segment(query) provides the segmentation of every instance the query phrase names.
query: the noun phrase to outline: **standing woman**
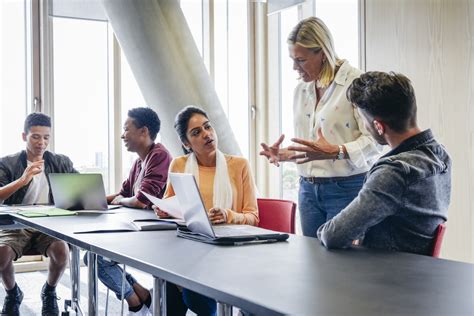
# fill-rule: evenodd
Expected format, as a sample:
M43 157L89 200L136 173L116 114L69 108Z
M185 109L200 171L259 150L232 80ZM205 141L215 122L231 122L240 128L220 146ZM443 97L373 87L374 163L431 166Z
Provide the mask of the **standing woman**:
M262 143L261 155L266 156L269 161L279 167L279 162L288 161L296 162L300 176L299 205L302 229L305 236L316 237L317 229L347 206L357 195L362 186L365 175L374 160L378 156L380 147L376 143L365 128L357 110L346 98L346 90L353 80L361 75L361 71L351 66L348 61L338 58L335 52L332 37L327 27L319 18L310 17L298 22L288 37L289 54L293 61L293 69L297 71L301 80L295 89L293 109L294 113L294 128L295 138L291 140L296 144L287 148L279 148L285 136L283 134L272 146Z
M256 226L259 221L255 185L248 161L241 157L227 155L222 153L217 147L218 138L206 113L200 108L189 106L178 113L175 122L175 129L181 141L186 155L175 158L170 165L169 172L180 173L190 173L194 175L198 184L203 201L208 212L209 218L213 225L220 224L244 224ZM188 309L199 315L216 315L216 300L167 282L167 310L169 315L185 315ZM172 185L169 180L163 198L168 198L175 195ZM154 206L153 207L157 215L161 217L169 217L165 210L161 210Z

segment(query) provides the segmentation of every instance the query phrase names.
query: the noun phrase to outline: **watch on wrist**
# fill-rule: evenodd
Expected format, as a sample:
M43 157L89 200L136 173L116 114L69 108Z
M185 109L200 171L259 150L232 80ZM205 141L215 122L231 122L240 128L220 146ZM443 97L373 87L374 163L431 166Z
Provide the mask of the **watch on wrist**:
M342 145L338 145L339 149L339 151L337 155L337 160L343 160L345 157L344 149Z

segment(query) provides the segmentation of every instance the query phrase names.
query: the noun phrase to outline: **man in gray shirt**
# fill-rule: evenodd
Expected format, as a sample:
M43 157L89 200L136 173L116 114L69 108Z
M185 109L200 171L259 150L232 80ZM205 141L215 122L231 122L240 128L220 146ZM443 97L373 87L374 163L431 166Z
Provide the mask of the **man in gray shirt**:
M358 110L367 129L378 143L390 146L391 150L377 161L368 172L363 187L356 198L338 215L317 229L317 236L326 248L341 248L350 247L354 240L360 240L360 244L366 247L431 255L437 226L446 221L451 191L451 160L444 147L435 140L430 130L421 131L417 126L416 117L417 107L413 88L409 79L400 74L379 72L368 72L355 79L347 91L347 97ZM311 150L311 143L306 143L307 150Z

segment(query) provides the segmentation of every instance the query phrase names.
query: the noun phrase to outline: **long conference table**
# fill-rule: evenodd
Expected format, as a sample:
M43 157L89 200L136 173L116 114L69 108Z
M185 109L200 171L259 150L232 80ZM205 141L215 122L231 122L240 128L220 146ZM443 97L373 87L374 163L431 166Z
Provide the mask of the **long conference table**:
M474 265L419 255L354 248L345 250L326 250L317 239L292 235L287 242L240 246L216 246L188 240L177 237L175 231L115 232L78 234L73 232L103 227L112 227L116 222L127 223L134 219L153 218L154 214L149 211L130 209L120 209L108 213L58 217L26 218L16 214L0 214L0 220L12 219L16 223L31 227L69 243L76 249L82 248L91 252L89 268L89 315L97 315L97 278L96 255L100 255L148 273L154 277L154 302L166 301L166 282L170 282L216 299L219 303L218 314L230 315L233 306L240 308L248 313L261 315L474 315ZM166 304L154 304L153 315L166 314ZM79 259L77 250L73 263ZM73 297L79 293L73 288Z

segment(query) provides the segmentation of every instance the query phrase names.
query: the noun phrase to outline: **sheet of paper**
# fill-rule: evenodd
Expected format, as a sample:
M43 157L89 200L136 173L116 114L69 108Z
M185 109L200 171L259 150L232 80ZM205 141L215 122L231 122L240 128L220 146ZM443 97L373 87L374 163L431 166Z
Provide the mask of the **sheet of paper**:
M165 199L161 199L154 197L151 195L145 192L141 191L152 203L161 209L161 210L166 212L171 216L178 219L183 219L183 217L180 206L179 202L176 196L174 196L170 198Z

